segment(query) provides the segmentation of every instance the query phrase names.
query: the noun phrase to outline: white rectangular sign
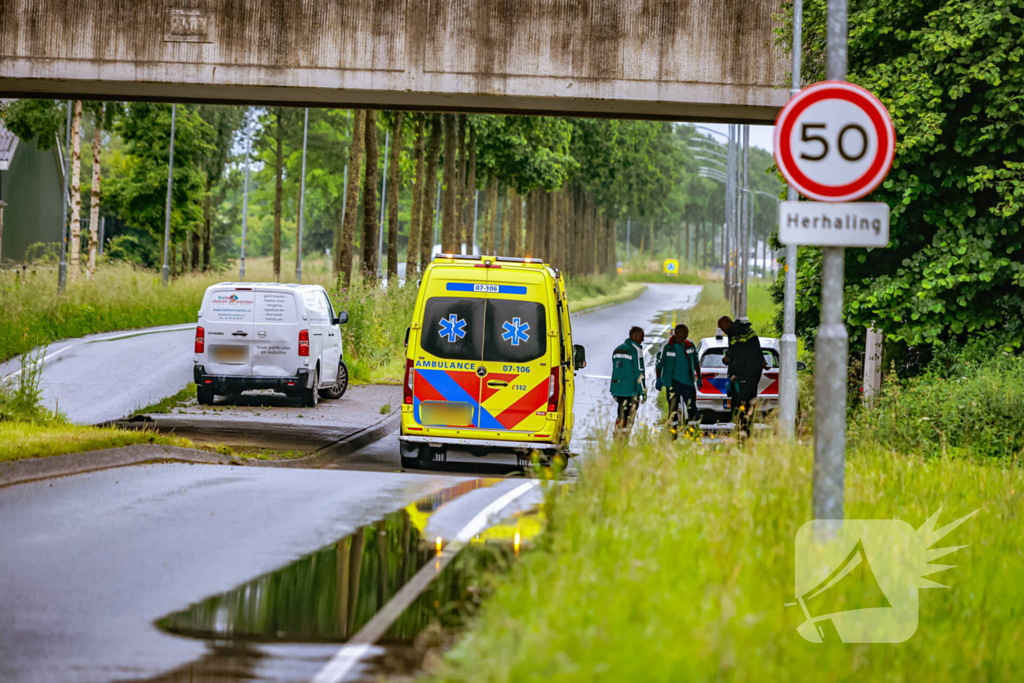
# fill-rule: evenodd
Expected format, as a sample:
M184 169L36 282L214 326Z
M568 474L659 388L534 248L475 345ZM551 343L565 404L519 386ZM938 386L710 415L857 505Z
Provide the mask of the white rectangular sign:
M783 201L779 203L779 241L783 244L823 246L864 247L886 247L889 242L889 222L890 210L886 203L870 202L832 203Z

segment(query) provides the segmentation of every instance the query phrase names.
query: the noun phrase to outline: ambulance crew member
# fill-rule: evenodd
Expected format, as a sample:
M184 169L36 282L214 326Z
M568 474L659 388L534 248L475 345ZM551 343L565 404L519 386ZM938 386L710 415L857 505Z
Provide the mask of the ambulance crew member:
M645 369L641 344L644 339L644 330L635 326L630 329L629 338L616 348L613 353L613 366L610 390L618 405L618 410L615 431L615 436L626 438L630 433L639 405L647 400Z
M689 328L682 323L675 327L673 334L663 348L658 358L658 389L665 387L669 409L668 421L670 433L673 439L677 437L679 425L679 403L683 400L688 419L695 419L698 414L696 403L696 388L700 375L700 369L695 345L688 339Z
M752 401L756 398L759 384L765 363L759 339L749 322L740 320L735 321L724 315L718 322L718 327L728 336L728 348L723 360L728 368L729 384L728 396L730 396L734 422L738 431L749 431L753 416Z

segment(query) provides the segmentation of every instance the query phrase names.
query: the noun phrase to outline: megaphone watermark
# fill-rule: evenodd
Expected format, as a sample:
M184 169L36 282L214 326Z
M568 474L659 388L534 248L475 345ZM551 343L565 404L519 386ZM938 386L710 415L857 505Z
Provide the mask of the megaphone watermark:
M813 520L803 525L797 533L795 551L795 587L797 602L786 605L799 605L807 619L796 629L805 640L816 643L840 640L844 643L900 643L912 637L918 628L919 588L947 587L923 577L957 566L929 564L934 560L967 546L929 548L977 512L977 510L935 531L941 508L918 529L901 520Z

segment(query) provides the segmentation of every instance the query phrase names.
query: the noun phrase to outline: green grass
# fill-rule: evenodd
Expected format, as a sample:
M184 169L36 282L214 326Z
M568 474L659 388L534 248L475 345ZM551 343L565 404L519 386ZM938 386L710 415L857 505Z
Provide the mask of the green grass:
M783 604L794 601L794 535L811 516L812 446L791 447L769 440L738 447L643 441L637 447L606 446L588 463L570 493L552 503L550 527L535 551L526 554L446 660L435 678L450 681L774 681L779 680L922 681L1015 680L1024 665L1024 582L1024 526L1024 472L1018 467L984 466L967 459L919 457L863 443L849 453L846 471L846 513L849 518L904 519L916 528L943 505L941 524L980 508L982 512L947 537L943 545L971 544L951 557L956 568L932 577L950 588L922 590L918 635L899 645L812 645L796 634L803 612Z
M83 426L62 422L5 421L0 421L0 462L75 453L138 444L154 443L185 447L194 447L189 440L179 437L159 435L152 432Z
M703 284L704 280L698 273L687 271L680 272L678 275L672 276L660 271L648 271L644 272L627 272L622 275L628 282L659 283L686 284Z
M151 405L138 409L132 413L132 416L150 414L165 414L170 412L174 409L185 405L196 397L196 387L195 383L190 383L173 396L167 397Z

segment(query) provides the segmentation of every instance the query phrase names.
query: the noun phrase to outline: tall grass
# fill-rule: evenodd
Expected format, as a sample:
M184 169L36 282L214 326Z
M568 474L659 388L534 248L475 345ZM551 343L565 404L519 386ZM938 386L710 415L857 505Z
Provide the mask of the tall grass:
M863 443L849 453L846 474L846 511L848 518L903 519L916 528L944 505L940 524L980 508L981 512L945 539L944 545L971 544L950 558L958 567L931 577L950 587L920 592L920 626L916 636L898 645L812 645L795 632L804 617L794 602L794 538L799 527L811 518L812 448L767 440L737 447L641 440L636 447L606 445L587 463L571 492L554 503L545 541L524 557L435 676L445 681L847 681L923 681L1016 680L1024 666L1023 555L1024 473L1019 467L985 466L966 459L921 457Z
M950 453L1020 460L1024 455L1024 358L1000 353L982 361L966 361L961 376L951 376L933 371L921 376L902 381L893 376L888 379L871 406L856 410L850 429L851 438L862 441L872 441L901 452L935 456Z

